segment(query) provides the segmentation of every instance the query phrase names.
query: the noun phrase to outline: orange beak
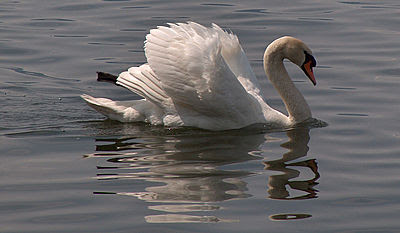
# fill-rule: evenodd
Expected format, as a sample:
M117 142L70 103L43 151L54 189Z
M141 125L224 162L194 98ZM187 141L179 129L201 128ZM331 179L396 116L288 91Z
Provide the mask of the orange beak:
M304 72L309 79L310 79L314 86L316 85L316 81L315 76L314 76L312 67L315 66L312 61L313 60L308 60L310 61L306 61L301 67Z

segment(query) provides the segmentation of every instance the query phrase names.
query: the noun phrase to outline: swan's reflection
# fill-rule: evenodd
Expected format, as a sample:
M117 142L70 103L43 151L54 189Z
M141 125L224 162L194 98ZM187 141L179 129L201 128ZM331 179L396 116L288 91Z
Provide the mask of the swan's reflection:
M298 161L294 163L289 162L306 156L308 151L309 129L305 128L298 128L286 132L290 140L280 146L289 150L281 159L261 162L264 157L264 152L259 149L261 145L269 142L265 133L255 133L249 130L214 133L201 131L187 132L160 133L144 135L142 130L140 136L116 138L98 138L96 152L86 156L107 158L105 166L98 166L99 172L97 176L99 180L130 179L147 181L147 187L143 190L120 192L114 194L133 196L145 201L158 204L149 207L149 209L161 211L167 214L145 216L146 222L209 222L232 221L211 216L201 216L181 214L186 212L203 211L211 211L221 209L216 203L232 199L239 199L251 197L251 193L248 189L244 178L253 175L260 175L259 163L264 163L265 169L283 172L283 174L269 176L268 191L271 198L275 199L312 198L316 197L316 191L313 187L319 177L315 160ZM299 181L289 181L301 175L295 166L309 167L315 175L311 180ZM291 189L305 191L305 195L294 197L290 196L287 186ZM109 194L114 192L98 191L94 194ZM141 131L131 127L130 133Z
M287 131L287 135L290 140L280 146L290 150L283 155L281 159L264 162L265 165L265 169L270 170L283 172L283 174L277 175L271 175L268 180L268 191L270 198L277 199L304 199L315 198L317 195L317 191L313 187L319 183L316 182L320 176L318 172L318 168L315 159L311 159L297 162L289 162L306 156L309 149L308 146L309 138L309 130L305 128L300 128ZM289 181L300 176L300 171L295 169L294 167L306 167L311 170L314 176L310 179L299 181ZM287 189L287 185L293 190L297 190L305 192L306 194L298 196L290 196Z

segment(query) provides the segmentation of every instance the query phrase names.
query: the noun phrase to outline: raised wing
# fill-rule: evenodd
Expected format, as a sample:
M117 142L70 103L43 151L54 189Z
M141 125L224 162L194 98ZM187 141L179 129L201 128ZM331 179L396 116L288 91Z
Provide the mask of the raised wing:
M259 121L262 116L262 111L259 103L253 95L248 93L247 88L257 90L257 85L252 82L252 77L240 77L252 85L243 85L237 76L244 72L248 75L249 64L246 57L248 67L243 68L239 62L244 59L240 56L228 59L230 50L229 43L238 45L237 37L223 31L217 26L207 28L196 23L190 22L178 24L169 24L169 27L161 26L150 31L146 38L145 51L148 63L160 81L162 89L172 100L179 115L184 123L189 122L190 125L208 129L207 124L212 124L212 128L216 129L218 124L225 128L229 124L241 127ZM241 53L231 53L235 56L244 54L239 44Z
M227 32L223 30L217 25L213 23L213 28L219 35L221 42L222 48L221 53L226 63L248 93L258 98L262 96L260 89L259 83L251 67L247 57L242 48L236 35Z

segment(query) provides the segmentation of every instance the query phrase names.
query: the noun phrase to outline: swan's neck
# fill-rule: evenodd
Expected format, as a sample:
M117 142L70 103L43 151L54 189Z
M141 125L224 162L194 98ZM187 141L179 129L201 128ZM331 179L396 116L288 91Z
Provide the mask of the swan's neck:
M296 88L288 74L283 63L284 58L282 51L278 48L269 46L266 51L264 55L264 67L266 74L273 85L280 95L285 105L289 115L289 119L292 124L298 123L310 118L311 118L311 111L309 106L300 91Z

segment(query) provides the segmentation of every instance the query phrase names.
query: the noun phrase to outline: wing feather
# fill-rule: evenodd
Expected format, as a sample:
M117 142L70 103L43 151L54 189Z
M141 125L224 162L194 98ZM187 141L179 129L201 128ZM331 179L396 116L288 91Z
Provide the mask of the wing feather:
M240 126L259 121L262 114L259 103L253 95L248 93L249 85L257 91L258 87L253 73L236 36L225 32L216 25L210 28L191 22L186 23L168 24L169 27L161 26L156 29L152 29L146 37L145 46L145 54L150 67L158 79L161 88L172 100L182 120L188 119L192 120L199 119L199 125L193 125L205 128L203 124L207 124L207 121L219 121L224 125L231 123ZM246 67L241 67L240 62L244 62ZM244 86L241 79L249 83ZM235 49L239 52L230 52Z
M213 28L217 31L222 41L224 42L221 53L231 70L247 91L257 99L262 99L261 89L258 81L252 69L245 53L239 42L238 37L232 33L228 33L224 31L216 24L212 24Z
M160 81L147 63L138 67L132 67L127 70L129 71L122 72L117 79L116 84L120 85L143 97L151 102L155 104L159 107L164 110L171 105L171 100L162 89Z

